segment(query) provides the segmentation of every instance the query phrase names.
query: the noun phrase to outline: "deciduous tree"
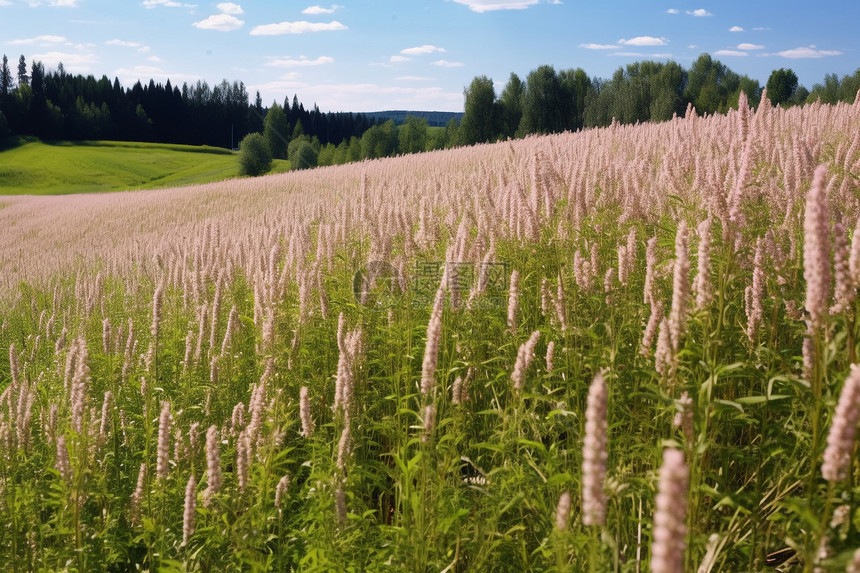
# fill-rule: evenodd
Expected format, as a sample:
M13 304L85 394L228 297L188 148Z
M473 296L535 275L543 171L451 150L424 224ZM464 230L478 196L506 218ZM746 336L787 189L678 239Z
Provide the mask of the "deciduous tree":
M305 137L301 137L290 142L289 151L290 168L293 170L307 169L316 167L318 155L310 141Z
M524 134L537 133L552 133L562 131L563 122L559 110L562 106L562 98L560 84L555 70L552 66L544 65L534 70L527 76L522 118L519 131Z
M257 133L252 133L245 136L240 142L239 146L240 150L239 152L240 174L254 176L262 175L271 169L272 161L272 157L269 148L261 134Z
M289 143L289 123L286 114L281 106L277 102L273 102L266 115L263 124L263 137L268 147L273 158L278 159L287 159L287 147Z
M768 97L773 105L779 105L787 102L791 99L798 87L798 79L795 73L791 69L781 68L772 72L766 84L767 93Z
M501 134L507 137L515 137L521 121L523 112L523 100L525 93L525 84L516 73L511 73L510 77L499 98L501 109Z
M459 134L460 143L466 145L491 141L496 137L496 120L494 116L495 92L492 80L486 76L480 76L473 79L470 85L464 92L465 100L464 115L460 123Z
M426 119L415 117L417 116L407 115L404 124L398 127L398 148L401 153L416 153L425 151L427 149L428 133L428 123Z

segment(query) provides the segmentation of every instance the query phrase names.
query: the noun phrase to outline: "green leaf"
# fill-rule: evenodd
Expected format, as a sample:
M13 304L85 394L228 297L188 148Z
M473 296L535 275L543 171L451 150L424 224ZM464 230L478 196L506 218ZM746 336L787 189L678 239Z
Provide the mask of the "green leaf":
M772 402L781 400L793 397L789 395L779 395L763 396L759 395L757 396L751 396L743 397L736 399L737 403L745 405L753 405L760 404L766 402Z
M529 440L522 438L517 439L517 444L522 445L533 448L544 454L548 453L547 452L546 447L540 442Z
M744 409L742 405L736 401L724 400L719 399L714 401L714 403L727 407L735 408L743 413Z

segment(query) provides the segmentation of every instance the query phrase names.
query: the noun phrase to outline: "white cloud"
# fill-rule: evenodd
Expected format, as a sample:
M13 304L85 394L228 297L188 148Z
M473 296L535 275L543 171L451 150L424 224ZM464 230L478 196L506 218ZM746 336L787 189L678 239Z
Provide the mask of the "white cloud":
M200 79L197 75L165 72L161 67L146 65L138 65L130 68L120 68L116 70L113 75L119 79L123 85L131 86L139 80L142 82L147 82L151 79L162 84L169 78L174 85L179 85L183 82L187 82L192 83Z
M342 6L336 5L332 5L331 8L324 8L320 6L314 5L316 6L311 6L305 9L300 13L310 15L315 15L330 14L334 12Z
M395 78L398 81L433 81L433 78L421 76L402 76Z
M787 58L794 59L820 58L825 57L842 55L844 52L833 50L819 50L813 45L806 47L800 47L783 51L777 53L777 55Z
M743 28L739 26L733 26L728 30L731 32L743 32L745 31L744 28Z
M151 56L147 58L147 61L150 61L156 63L163 63L163 61L160 57L156 56Z
M478 13L482 13L499 10L519 10L528 8L530 6L537 4L540 0L453 0L457 3L468 6L470 10Z
M669 9L667 9L666 12L667 14L671 14L675 15L680 13L681 12L677 9L671 8Z
M55 7L77 7L79 0L48 0L48 6ZM38 7L43 4L38 0L29 0L28 4L31 7ZM11 5L11 2L4 2L0 1L0 6L7 6Z
M588 50L617 50L619 45L615 44L580 44L579 47Z
M738 51L739 50L758 50L766 48L764 47L766 46L756 44L748 43L742 43L737 46Z
M83 74L92 72L91 65L98 62L98 58L92 53L72 53L55 51L52 51L41 54L32 55L32 61L40 61L48 68L57 68L59 63L63 63L66 72Z
M395 55L390 57L389 62L392 63L397 63L411 61L411 58Z
M140 48L144 46L140 42L130 41L125 41L118 39L113 39L104 43L107 45L119 46L133 48Z
M591 50L608 50L617 49L619 45L611 44L603 44L589 43L585 43L578 46L578 47Z
M701 8L691 11L686 11L686 14L691 15L697 17L706 17L713 16L713 14L705 9Z
M646 58L653 59L655 58L660 59L673 57L671 53L658 53L648 54L640 52L621 51L608 54L611 56L629 57Z
M420 86L365 84L312 84L286 78L247 87L249 92L260 91L263 96L264 101L283 97L283 93L301 92L307 100L316 102L322 111L339 111L368 112L383 109L429 109L455 111L462 111L463 101L463 91L446 91L437 86L427 85Z
M461 67L466 64L459 62L453 62L442 59L436 61L431 63L431 65L448 68Z
M662 46L667 45L668 41L666 38L659 38L648 36L641 36L639 37L635 37L628 40L621 39L617 42L622 45L635 46Z
M724 49L722 50L718 50L714 52L714 55L719 56L742 57L748 56L747 52L735 50Z
M225 32L237 29L244 25L244 21L237 18L231 15L222 13L220 14L212 15L203 20L193 23L194 26L200 29L212 30Z
M156 66L138 65L131 68L120 68L115 71L115 75L119 76L122 75L131 75L136 74L138 79L154 79L164 73L162 68Z
M250 35L270 35L299 34L324 31L335 31L349 29L338 21L334 21L327 23L313 23L305 21L297 21L295 22L284 22L257 26L251 30Z
M219 3L216 7L224 14L237 15L243 14L244 12L240 5L234 3L228 2L223 3Z
M50 35L43 35L32 38L22 39L9 41L8 44L13 45L21 45L36 44L36 43L44 45L55 44L69 44L68 40L64 36Z
M185 4L178 2L174 0L144 0L141 5L150 9L158 6L173 7L196 8L198 4Z
M299 58L292 58L288 57L284 58L270 58L268 62L264 65L275 67L292 67L315 66L329 64L334 62L333 57L321 56L312 60L304 56L300 56Z
M769 31L773 29L769 27L755 27L751 29L755 31Z
M12 6L12 2L8 0L0 0L0 7Z
M425 45L409 48L401 50L400 54L411 55L419 55L430 54L436 52L445 52L446 50L442 48L432 45Z

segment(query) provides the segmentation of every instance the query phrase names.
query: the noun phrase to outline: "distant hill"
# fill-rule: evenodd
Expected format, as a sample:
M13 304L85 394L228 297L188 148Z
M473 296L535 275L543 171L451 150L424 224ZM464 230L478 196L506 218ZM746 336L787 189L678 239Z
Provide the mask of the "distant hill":
M222 148L148 143L97 141L76 142L54 141L46 142L30 137L25 138L11 137L0 141L0 195L85 193L173 187L218 181L239 176L236 154ZM287 170L287 162L278 160L275 164L275 171Z
M411 115L417 117L426 119L430 127L444 127L451 118L455 118L459 122L464 114L460 112L424 111L389 110L385 111L372 112L363 114L369 119L376 119L382 122L392 119L397 125L404 123L407 115Z

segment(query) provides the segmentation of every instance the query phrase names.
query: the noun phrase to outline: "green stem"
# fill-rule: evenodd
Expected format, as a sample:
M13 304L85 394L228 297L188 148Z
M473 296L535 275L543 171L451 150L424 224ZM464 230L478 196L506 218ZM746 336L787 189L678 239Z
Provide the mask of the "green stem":
M811 416L812 432L812 439L810 451L808 493L811 503L814 499L816 487L820 445L822 396L824 371L825 369L823 351L824 353L823 332L819 328L813 334L814 353L815 357L811 382L812 386L813 400Z

